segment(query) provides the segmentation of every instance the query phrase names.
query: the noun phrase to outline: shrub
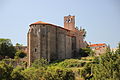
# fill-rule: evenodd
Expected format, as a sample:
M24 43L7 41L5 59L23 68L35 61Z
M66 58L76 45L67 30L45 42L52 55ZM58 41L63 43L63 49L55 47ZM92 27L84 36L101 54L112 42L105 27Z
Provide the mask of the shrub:
M45 80L74 80L75 79L74 72L73 74L72 70L64 69L66 68L62 68L55 66L51 66L53 67L48 67L48 68L44 76Z
M23 67L17 66L18 67L14 68L11 74L12 80L26 80L26 79L22 74L21 72L25 69Z
M41 59L37 59L32 63L32 67L38 68L41 67L46 67L48 64L47 60L43 58L39 58Z
M7 64L6 63L2 61L1 63L0 61L0 80L11 80L12 79L10 75L13 69L13 67L11 65Z
M37 69L33 67L26 69L23 71L22 70L22 75L23 75L25 79L30 80L43 80L44 78L43 79L43 74L45 74L45 70L46 72L45 68L41 67Z
M95 64L93 68L92 67L93 71L93 80L99 80L97 79L106 80L120 80L120 75L119 77L120 71L120 58L119 54L113 54L110 52L111 53L107 53L105 54L100 56L99 60L99 64Z
M85 80L91 78L93 76L91 71L92 63L86 63L84 67L85 68L80 70L81 78L82 76Z
M22 52L24 51L18 50L15 55L16 60L17 59L20 58L24 58L26 55L26 53Z
M81 57L94 56L94 52L92 50L92 48L91 50L88 46L88 48L80 48L80 53Z
M68 59L64 60L64 61L59 63L58 66L66 68L75 67L80 67L84 66L85 62L81 62L79 59Z

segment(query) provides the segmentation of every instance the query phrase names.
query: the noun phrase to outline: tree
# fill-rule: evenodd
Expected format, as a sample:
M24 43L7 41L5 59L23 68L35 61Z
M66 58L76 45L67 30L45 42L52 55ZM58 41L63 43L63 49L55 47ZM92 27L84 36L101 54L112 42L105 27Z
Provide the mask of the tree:
M115 52L115 53L120 54L120 41L118 44L118 48Z
M110 45L108 45L106 49L106 53L111 53Z
M80 53L81 57L93 56L94 54L95 53L91 50L93 49L87 48L80 48Z
M85 38L86 37L86 33L87 33L85 29L83 29L83 37Z
M26 53L22 52L24 51L18 50L15 55L16 60L17 59L20 58L24 58L26 55Z
M7 57L5 56L12 58L14 58L16 50L12 44L10 39L0 39L0 56L3 58Z
M0 61L0 80L11 80L12 79L10 75L13 70L13 68L10 64L6 64L6 63L2 61L1 63Z
M24 45L22 44L16 43L16 46L19 47L20 45L20 47Z
M99 59L99 64L94 64L94 67L92 68L93 72L93 78L91 79L96 80L100 80L98 79L103 80L120 80L120 75L119 77L120 71L120 59L118 54L107 53L103 55L101 55L101 57Z

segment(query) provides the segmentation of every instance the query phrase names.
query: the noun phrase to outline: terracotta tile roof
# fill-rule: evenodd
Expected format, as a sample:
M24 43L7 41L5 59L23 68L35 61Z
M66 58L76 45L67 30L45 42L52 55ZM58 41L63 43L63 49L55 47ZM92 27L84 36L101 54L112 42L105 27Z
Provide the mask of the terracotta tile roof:
M33 25L42 24L48 25L52 25L52 26L60 28L65 30L70 31L70 30L64 28L53 24L47 23L45 22L40 21L33 23L29 26Z
M107 45L104 43L100 43L102 44L93 44L89 45L89 47L93 47L102 46Z
M30 25L39 24L43 24L54 25L52 24L40 21L33 23Z

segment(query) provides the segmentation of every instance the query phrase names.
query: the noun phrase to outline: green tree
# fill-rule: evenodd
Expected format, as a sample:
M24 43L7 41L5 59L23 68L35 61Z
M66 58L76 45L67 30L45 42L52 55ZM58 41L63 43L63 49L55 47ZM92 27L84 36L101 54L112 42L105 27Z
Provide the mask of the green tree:
M16 46L19 47L23 46L23 44L16 43Z
M81 57L94 56L94 51L93 53L92 49L88 48L80 48L80 53Z
M106 53L111 53L110 45L108 45L106 49Z
M86 33L87 33L85 29L83 29L83 37L85 38L86 37Z
M2 61L1 63L0 61L0 80L11 80L12 78L10 75L13 70L13 68L10 64L6 64L6 63Z
M120 41L118 44L118 48L115 53L120 54Z
M99 64L94 64L94 67L92 68L93 72L93 78L91 79L96 80L120 80L120 75L119 77L120 71L120 58L118 54L107 53L103 55L99 58Z
M17 59L20 58L24 58L26 55L26 53L22 52L24 51L18 50L15 55L16 60Z
M0 56L3 58L5 58L5 56L12 58L14 58L16 50L12 44L10 39L0 39Z

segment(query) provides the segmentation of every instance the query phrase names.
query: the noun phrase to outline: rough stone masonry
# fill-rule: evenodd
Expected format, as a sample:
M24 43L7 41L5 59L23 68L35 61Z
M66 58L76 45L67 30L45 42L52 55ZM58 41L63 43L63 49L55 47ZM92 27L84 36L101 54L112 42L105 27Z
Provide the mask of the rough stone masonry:
M87 46L85 41L84 40L84 35L85 33L83 29L80 29L80 30L75 27L75 16L74 16L68 15L70 16L65 16L64 19L64 28L53 24L47 23L40 21L31 24L27 35L29 36L27 37L28 43L28 65L32 65L30 64L36 59L40 58L44 58L48 60L49 61L57 60L60 59L73 58L75 55L75 53L79 53L79 49L82 48L86 47Z

